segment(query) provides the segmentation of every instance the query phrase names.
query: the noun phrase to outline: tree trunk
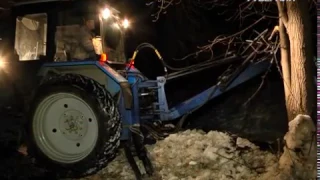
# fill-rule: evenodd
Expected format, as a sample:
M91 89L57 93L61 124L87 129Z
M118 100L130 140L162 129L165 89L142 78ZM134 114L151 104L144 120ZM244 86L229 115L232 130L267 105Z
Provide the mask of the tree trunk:
M291 70L290 61L291 63L290 56L290 44L286 30L283 22L280 17L279 21L279 25L280 43L281 61L282 74L284 87L284 91L285 99L287 100L291 94Z
M301 114L312 115L312 111L316 103L316 89L313 77L314 70L312 41L310 17L308 9L308 0L294 0L296 1L286 2L286 19L281 17L286 28L289 39L290 45L290 80L284 78L284 83L288 82L290 83L289 88L290 89L286 97L286 104L288 116L288 120L290 121L295 118L296 115Z

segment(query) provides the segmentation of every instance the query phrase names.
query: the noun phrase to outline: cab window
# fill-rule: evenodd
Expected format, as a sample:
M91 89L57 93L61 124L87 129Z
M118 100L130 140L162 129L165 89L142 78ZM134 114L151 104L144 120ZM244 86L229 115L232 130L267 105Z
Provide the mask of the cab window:
M98 23L97 19L98 19L97 15L93 13L85 13L86 8L81 7L77 4L78 5L58 12L57 23L55 34L55 54L54 61L63 61L78 60L82 60L87 58L87 53L85 52L80 44L81 42L80 40L82 36L80 36L80 29L84 26L85 20L86 15L90 15L90 16L95 23L95 27L92 31L92 35L98 35L99 29ZM97 40L91 43L99 43ZM100 54L97 51L96 54Z
M30 14L22 16L17 17L16 21L15 42L15 51L18 56L20 61L39 60L41 56L46 56L47 29L47 14L43 13L39 14Z

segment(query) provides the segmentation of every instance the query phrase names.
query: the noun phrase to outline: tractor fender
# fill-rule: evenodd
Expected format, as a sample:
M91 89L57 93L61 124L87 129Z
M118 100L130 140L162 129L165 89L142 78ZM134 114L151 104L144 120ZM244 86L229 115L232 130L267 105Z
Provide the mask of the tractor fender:
M40 82L48 77L51 73L58 74L78 74L92 79L104 86L109 92L113 97L120 93L124 100L126 109L132 109L132 103L133 99L132 94L131 87L128 81L123 76L106 64L94 61L77 61L75 62L63 62L47 63L42 66L37 76L40 77Z

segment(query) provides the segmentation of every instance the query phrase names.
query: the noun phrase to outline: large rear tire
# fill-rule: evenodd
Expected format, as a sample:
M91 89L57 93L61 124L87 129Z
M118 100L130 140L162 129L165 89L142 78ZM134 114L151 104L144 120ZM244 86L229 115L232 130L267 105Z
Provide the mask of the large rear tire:
M60 178L72 177L77 178L93 174L103 168L116 156L116 152L120 144L120 136L121 128L120 115L117 107L110 93L103 86L92 79L80 75L70 74L54 75L44 81L36 91L34 100L30 108L30 116L27 129L28 135L28 153L32 156L39 162L54 172Z

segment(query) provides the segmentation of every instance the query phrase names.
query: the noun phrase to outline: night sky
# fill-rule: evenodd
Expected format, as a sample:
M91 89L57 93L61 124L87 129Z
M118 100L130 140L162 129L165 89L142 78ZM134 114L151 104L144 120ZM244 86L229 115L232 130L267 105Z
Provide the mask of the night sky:
M217 36L223 34L233 34L243 27L261 17L254 17L245 22L240 28L240 23L236 21L226 21L226 19L234 14L237 8L237 4L226 8L217 7L209 11L204 9L195 7L187 3L190 1L183 1L184 4L169 7L167 13L161 16L157 22L152 22L153 18L150 15L157 10L156 7L147 7L144 0L127 1L121 1L121 4L117 1L112 2L122 13L131 18L134 22L132 27L127 34L127 55L131 54L136 46L143 42L149 42L155 45L160 51L166 61L174 66L185 66L196 63L203 60L207 60L204 53L198 58L191 57L186 61L174 61L173 58L181 58L190 53L197 51L197 46L208 44L208 40L213 39ZM150 50L149 54L146 49L144 54L138 57L136 64L147 74L155 77L157 75L161 74L162 69L156 67L161 67L159 62ZM272 22L268 21L260 24L260 30L267 28L273 29L273 25L277 22ZM225 50L225 46L216 46L214 50L215 55L220 55ZM224 15L219 15L226 10L229 11Z
M232 34L245 27L261 17L262 16L252 16L245 18L241 26L239 20L233 20L227 21L226 19L234 14L238 9L239 4L235 3L225 7L218 7L208 10L190 5L191 0L182 1L183 4L169 7L167 13L161 16L157 22L151 22L154 18L150 16L158 9L155 7L150 7L146 6L146 0L110 0L108 2L121 12L125 16L129 18L133 22L131 27L126 34L127 38L126 45L126 53L128 58L131 56L136 46L143 42L148 42L154 44L162 54L165 60L169 63L176 66L184 66L196 63L206 59L204 54L198 58L191 57L187 61L179 62L171 60L174 58L179 58L183 57L187 54L196 51L198 46L207 44L208 40L213 39L217 36L223 34ZM162 69L156 67L162 67L152 52L147 52L150 50L145 50L144 54L137 57L137 64L142 63L147 69L152 69L150 73L155 74L161 73ZM255 26L255 30L261 31L267 28L272 29L277 23L277 19L267 19ZM227 46L215 46L214 51L216 55L220 55ZM4 0L1 0L0 7L7 6ZM0 26L0 32L5 32L5 26ZM225 15L218 15L225 11ZM276 9L271 9L276 13ZM277 14L272 14L276 16Z

